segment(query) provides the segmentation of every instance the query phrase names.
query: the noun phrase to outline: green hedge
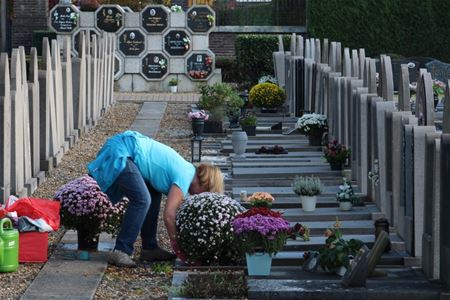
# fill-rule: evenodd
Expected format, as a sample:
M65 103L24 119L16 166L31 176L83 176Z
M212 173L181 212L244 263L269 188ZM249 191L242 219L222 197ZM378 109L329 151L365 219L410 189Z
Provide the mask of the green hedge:
M48 37L49 41L49 43L52 39L56 39L57 37L56 33L52 31L42 30L36 30L38 31L33 31L32 36L32 47L36 47L38 55L41 56L42 56L42 41L44 37Z
M326 38L336 41L340 41L345 47L356 48L365 48L368 55L373 56L384 53L396 53L405 57L414 56L421 56L434 57L444 61L450 61L450 1L436 0L329 0L325 1L315 0L310 0L308 4L308 35L320 38Z
M266 75L274 75L272 54L274 51L278 51L278 39L277 35L238 35L235 43L236 51L237 75L237 81L245 86L249 87L257 83L260 77ZM284 36L283 39L285 49L289 49L290 36Z

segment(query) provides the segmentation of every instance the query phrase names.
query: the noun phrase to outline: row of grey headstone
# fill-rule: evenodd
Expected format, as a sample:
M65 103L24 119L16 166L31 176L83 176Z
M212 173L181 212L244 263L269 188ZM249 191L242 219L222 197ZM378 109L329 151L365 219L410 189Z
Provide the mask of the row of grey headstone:
M316 40L310 39L305 48L317 47L307 53L296 52L302 46L291 44L290 53L285 53L281 47L274 55L277 75L282 74L278 69L284 69L285 87L289 97L289 104L294 105L291 111L298 115L305 111L310 111L326 114L328 118L330 138L334 138L352 149L351 166L353 179L357 181L362 193L367 194L376 204L405 241L407 250L411 255L422 258L423 269L429 278L441 279L450 287L450 235L446 229L450 225L449 184L450 163L449 139L450 129L449 80L447 85L443 124L443 132L436 129L434 117L432 78L430 73L425 69L421 69L417 89L416 109L414 115L410 110L409 74L407 65L401 66L399 101L394 101L392 66L390 57L383 55L380 60L381 65L378 86L376 80L375 59L365 57L364 50L355 51L345 48L341 66L339 62L341 53L338 43L331 43L328 54L319 57L329 57L328 64L311 55L318 52ZM368 175L369 171L374 174L373 180L369 180Z
M97 41L95 35L91 43L83 34L81 40L82 50L79 57L72 59L70 39L65 39L61 50L56 39L49 42L46 37L43 41L43 56L39 65L36 48L31 48L29 70L27 70L24 47L13 49L10 64L7 53L2 53L0 59L0 141L0 201L5 201L8 196L13 194L22 197L31 195L45 179L45 171L49 171L60 162L63 155L74 144L78 137L88 131L96 122L113 101L114 36L106 33Z

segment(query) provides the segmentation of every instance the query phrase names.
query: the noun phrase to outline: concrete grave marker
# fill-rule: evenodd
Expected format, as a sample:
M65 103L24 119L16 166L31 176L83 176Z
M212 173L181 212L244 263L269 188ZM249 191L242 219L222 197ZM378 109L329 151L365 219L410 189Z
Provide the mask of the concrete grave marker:
M297 46L296 55L302 57L304 56L304 41L303 36L299 35L297 37L296 48Z
M432 83L432 79L430 73L424 71L419 78L420 84L417 85L417 89L416 94L417 94L416 109L416 115L419 119L419 125L434 125L434 101Z
M444 184L450 182L450 134L445 133L441 137L441 170L440 174L441 180L440 217L441 217L440 230L440 275L442 281L448 290L450 287L450 234L448 230L450 226L450 184Z
M329 64L329 42L327 38L326 38L324 39L323 40L323 46L322 57L321 62L325 64Z
M424 213L424 229L422 239L422 265L424 272L427 276L429 278L439 279L440 251L440 187L441 183L440 172L440 133L432 133L426 134L425 157L425 166Z
M283 39L282 35L278 35L278 50L279 52L283 52L284 54L284 46Z
M450 64L442 62L438 60L434 60L425 64L427 71L431 73L431 78L439 80L445 83L450 77Z
M448 80L447 81L445 95L444 105L443 124L443 133L450 133L450 79Z
M408 65L402 63L401 67L399 85L399 94L398 109L401 111L409 111L410 109L410 93L409 70Z
M381 55L381 70L379 87L381 88L379 95L383 97L383 99L387 100L388 101L393 101L394 91L393 82L393 78L392 65L390 56L385 55Z
M315 39L315 47L314 58L316 62L317 63L321 63L321 46L320 39Z
M384 231L381 231L373 246L368 255L367 262L367 272L369 276L374 272L375 268L386 248L389 244L390 243L390 239L388 233Z
M352 65L351 67L350 49L348 48L344 48L344 52L343 67L342 72L344 77L345 76L352 76L351 69Z
M359 63L360 63L358 55L358 51L355 49L353 49L351 55L351 62L352 66L351 71L352 76L355 77L360 78Z
M300 55L295 51L297 51L296 40L296 34L294 33L291 34L290 45L290 51L292 56L295 56Z
M359 250L357 255L350 265L342 280L342 285L346 287L359 287L366 286L366 281L368 274L368 260L369 250L365 245Z
M39 115L39 106L40 102L39 95L39 88L38 73L39 75L38 64L37 49L32 46L30 53L30 68L29 72L30 76L30 82L28 86L28 93L30 101L29 111L30 115L30 134L32 138L31 141L31 152L32 170L33 176L37 176L40 170L40 133L39 128L40 124Z
M11 149L10 145L11 139L11 106L10 83L10 75L8 56L6 53L1 53L0 56L0 140L0 199L6 199L10 195L11 183Z

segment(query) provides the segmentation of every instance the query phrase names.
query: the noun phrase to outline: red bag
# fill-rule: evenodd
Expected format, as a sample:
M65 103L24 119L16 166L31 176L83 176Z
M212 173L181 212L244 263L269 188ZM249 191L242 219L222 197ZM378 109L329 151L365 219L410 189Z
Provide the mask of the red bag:
M19 262L21 263L38 262L42 263L47 261L48 251L48 232L24 232L19 234Z
M18 217L22 216L26 216L32 219L44 219L51 228L55 231L59 229L60 223L60 202L55 200L46 199L30 198L22 198L17 200L11 205L1 211L0 212L0 218L4 217L7 212L17 212Z

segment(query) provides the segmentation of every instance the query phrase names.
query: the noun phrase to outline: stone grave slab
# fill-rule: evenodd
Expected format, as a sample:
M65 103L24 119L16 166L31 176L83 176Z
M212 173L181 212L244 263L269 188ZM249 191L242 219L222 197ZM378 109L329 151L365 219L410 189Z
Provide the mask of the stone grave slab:
M436 79L446 83L450 77L450 64L442 62L438 60L434 60L425 64L427 71L431 73L431 78Z

